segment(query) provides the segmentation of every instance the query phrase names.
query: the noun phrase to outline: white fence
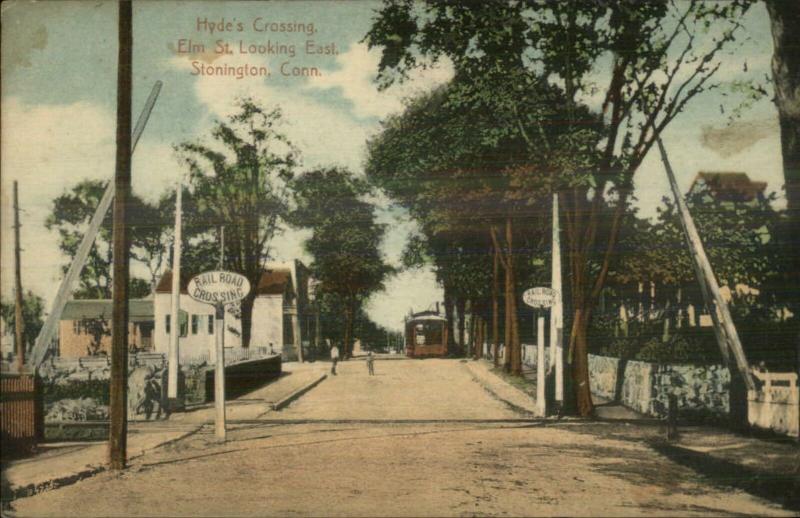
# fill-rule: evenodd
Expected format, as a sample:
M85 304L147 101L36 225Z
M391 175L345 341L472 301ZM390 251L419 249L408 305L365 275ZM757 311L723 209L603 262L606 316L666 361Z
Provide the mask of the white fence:
M800 393L798 389L798 375L794 373L775 373L756 371L752 372L756 378L763 383L762 388L748 392L748 419L751 425L772 430L778 433L795 437L800 436Z
M245 361L270 357L279 353L271 351L269 347L255 347L245 348L238 347L234 348L226 348L224 354L225 365L229 365ZM182 365L198 365L203 363L210 364L214 363L215 358L212 353L208 351L198 355L186 356L182 355L180 360Z

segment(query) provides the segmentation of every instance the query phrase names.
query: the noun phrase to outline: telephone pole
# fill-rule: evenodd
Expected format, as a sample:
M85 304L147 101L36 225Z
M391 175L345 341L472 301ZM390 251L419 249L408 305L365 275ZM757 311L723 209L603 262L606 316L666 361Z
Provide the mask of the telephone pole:
M127 209L130 199L131 177L131 145L132 57L132 5L130 0L121 0L119 4L118 27L117 125L116 138L116 158L113 215L113 278L112 293L113 297L111 363L109 419L110 423L108 452L110 468L116 470L124 469L126 465L127 449L127 386L128 340L128 308L129 256L130 246L127 225Z
M25 357L24 328L23 309L23 297L21 279L20 238L19 208L18 193L18 183L15 179L13 186L15 252L15 339L16 361L17 371L21 373L24 367Z

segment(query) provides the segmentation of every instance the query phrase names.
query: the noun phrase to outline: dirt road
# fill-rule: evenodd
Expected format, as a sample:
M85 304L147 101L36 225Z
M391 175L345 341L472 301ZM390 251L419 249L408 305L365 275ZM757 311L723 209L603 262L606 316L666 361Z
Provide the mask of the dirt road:
M463 363L448 360L384 361L376 363L377 376L369 377L362 361L340 364L340 375L327 380L287 408L259 419L232 423L227 444L215 443L212 428L143 456L122 474L104 473L75 485L14 502L19 516L346 516L596 515L676 515L699 516L740 515L793 515L769 502L727 487L716 487L690 469L668 460L649 445L659 430L633 430L624 425L595 423L545 423L521 419L473 382Z

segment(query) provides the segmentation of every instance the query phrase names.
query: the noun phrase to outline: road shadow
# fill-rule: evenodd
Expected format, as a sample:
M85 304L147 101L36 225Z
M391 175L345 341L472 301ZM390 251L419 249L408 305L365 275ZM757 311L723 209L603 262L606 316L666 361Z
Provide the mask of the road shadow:
M716 485L734 487L783 506L788 509L795 511L800 511L800 473L778 473L754 469L741 464L732 462L663 441L650 441L650 447L662 455L679 464L689 468L701 475Z

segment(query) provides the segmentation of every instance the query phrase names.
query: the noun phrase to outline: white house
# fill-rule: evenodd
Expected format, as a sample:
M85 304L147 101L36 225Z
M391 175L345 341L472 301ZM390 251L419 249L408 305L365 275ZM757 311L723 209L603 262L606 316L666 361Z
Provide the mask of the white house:
M307 269L298 261L287 263L268 263L257 285L252 317L250 348L264 347L282 355L287 360L295 359L297 355L295 335L302 337L303 322L308 319L307 307L309 278ZM181 276L180 315L181 332L179 342L179 350L182 363L204 359L210 362L215 359L215 323L213 306L195 301L188 296L186 289L188 282L195 272L189 272ZM166 272L157 285L154 303L155 325L153 337L156 351L167 353L169 348L169 335L171 327L171 298L172 272ZM238 305L234 304L225 307L225 350L241 349L241 322Z

